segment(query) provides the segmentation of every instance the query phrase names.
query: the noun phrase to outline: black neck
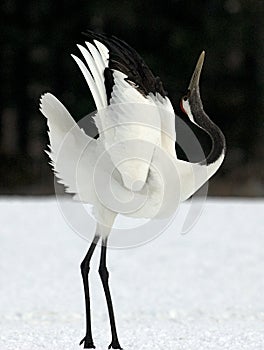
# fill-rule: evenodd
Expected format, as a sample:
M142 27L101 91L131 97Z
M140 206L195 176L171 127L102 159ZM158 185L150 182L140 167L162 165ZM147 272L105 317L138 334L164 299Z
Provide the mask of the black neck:
M213 163L217 161L222 154L225 153L226 147L226 143L225 138L222 132L217 125L212 122L204 111L203 112L203 121L199 125L210 137L212 141L212 147L210 153L202 163L208 165Z
M222 154L225 153L226 147L226 143L225 138L223 134L217 125L213 123L203 109L202 100L201 102L199 91L193 97L192 95L192 100L190 104L192 113L194 120L198 126L204 130L210 137L212 141L212 146L211 150L209 154L204 161L201 162L202 165L206 164L208 165L213 163L217 161Z

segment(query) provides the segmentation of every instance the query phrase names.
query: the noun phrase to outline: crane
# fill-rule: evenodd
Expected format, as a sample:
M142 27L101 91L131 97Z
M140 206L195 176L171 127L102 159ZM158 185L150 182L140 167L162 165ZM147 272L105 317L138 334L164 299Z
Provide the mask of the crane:
M108 187L115 193L122 203L128 202L132 192L136 201L141 204L122 213L128 216L148 218L169 216L174 211L178 203L186 200L194 193L218 170L225 156L226 146L224 135L204 111L200 95L199 82L205 55L203 51L199 58L186 93L181 100L181 108L190 121L209 134L212 141L211 152L202 162L192 163L178 159L175 150L176 135L174 109L159 77L155 77L138 53L125 42L115 37L87 31L85 45L77 45L83 57L84 61L75 55L72 56L84 76L94 100L97 111L94 120L99 132L99 138L91 138L80 128L64 105L51 93L42 94L40 101L40 110L47 119L50 143L48 152L55 175L65 186L67 192L72 193L75 200L92 204L94 215L97 221L94 237L80 266L84 289L86 318L86 334L80 343L86 348L95 348L92 335L91 324L90 298L88 276L90 268L90 261L97 245L101 242L101 252L99 270L108 308L112 339L108 348L121 349L117 333L113 306L109 286L109 274L106 262L108 238L117 215L122 212L122 205L118 206L114 200L109 200ZM103 155L102 162L97 161Z

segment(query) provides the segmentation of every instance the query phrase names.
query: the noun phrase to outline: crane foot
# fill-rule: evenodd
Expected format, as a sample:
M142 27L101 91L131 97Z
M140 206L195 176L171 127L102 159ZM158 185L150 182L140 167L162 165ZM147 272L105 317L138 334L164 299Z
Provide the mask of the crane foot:
M91 349L91 348L95 349L95 345L93 344L93 340L91 339L86 338L88 337L84 337L81 341L79 345L82 345L84 342L84 349Z
M110 345L109 344L108 349L112 349L110 348L116 349L123 350L123 349L120 345L117 339L116 341L112 341Z

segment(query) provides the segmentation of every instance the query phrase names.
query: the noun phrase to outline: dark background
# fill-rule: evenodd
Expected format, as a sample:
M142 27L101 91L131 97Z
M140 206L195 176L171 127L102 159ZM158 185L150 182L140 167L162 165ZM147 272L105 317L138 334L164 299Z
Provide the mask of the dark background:
M264 194L264 149L263 145L264 125L264 21L263 0L244 0L138 1L121 1L91 0L87 1L67 0L62 1L46 0L1 0L0 41L0 194L53 194L53 178L46 156L42 150L46 148L47 138L45 119L38 111L39 96L44 92L49 91L55 94L67 107L77 119L94 110L92 98L81 74L70 56L71 52L80 55L75 43L83 43L85 39L80 33L86 29L113 34L126 41L139 52L156 75L160 76L177 113L182 117L179 107L179 101L187 86L198 56L203 49L207 52L201 83L202 96L206 111L220 127L226 136L228 151L226 159L220 170L210 182L209 193L215 195L261 196ZM208 140L204 135L200 135L203 145L208 148Z

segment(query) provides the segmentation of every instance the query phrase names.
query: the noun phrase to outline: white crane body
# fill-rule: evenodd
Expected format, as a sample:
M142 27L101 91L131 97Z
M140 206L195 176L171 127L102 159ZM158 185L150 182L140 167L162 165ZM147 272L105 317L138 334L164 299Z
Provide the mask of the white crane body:
M104 79L104 70L109 66L109 51L104 44L95 40L93 44L86 42L88 49L78 44L87 66L77 57L72 55L83 74L93 96L97 109L97 113L94 118L99 134L99 138L95 140L84 133L61 102L48 92L41 97L41 111L46 116L49 129L50 145L49 155L56 175L65 186L67 192L74 194L74 199L94 205L94 214L107 226L111 227L111 223L101 217L100 212L112 211L114 216L118 214L108 201L106 194L104 201L98 200L94 180L94 170L97 166L96 174L103 178L108 179L112 176L111 182L112 190L123 203L131 199L131 190L140 202L145 202L138 210L126 212L119 211L128 216L149 218L170 216L177 209L178 203L187 199L209 179L218 169L224 158L224 153L211 165L187 162L177 159L175 148L176 136L174 111L168 96L162 97L158 92L154 94L150 92L147 96L143 96L135 87L135 83L127 81L128 77L124 73L113 70L114 85L110 100L108 105ZM104 159L103 163L97 161L103 153ZM164 162L164 155L168 162ZM118 171L113 173L114 168Z

